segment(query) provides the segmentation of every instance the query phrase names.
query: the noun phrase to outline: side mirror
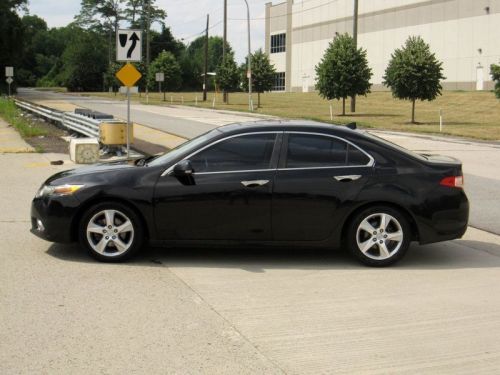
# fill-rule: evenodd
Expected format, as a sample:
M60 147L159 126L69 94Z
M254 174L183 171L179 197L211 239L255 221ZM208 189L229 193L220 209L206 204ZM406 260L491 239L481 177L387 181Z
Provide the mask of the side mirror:
M190 176L192 175L194 171L191 162L188 160L183 160L176 164L173 169L173 175L177 177L183 177Z

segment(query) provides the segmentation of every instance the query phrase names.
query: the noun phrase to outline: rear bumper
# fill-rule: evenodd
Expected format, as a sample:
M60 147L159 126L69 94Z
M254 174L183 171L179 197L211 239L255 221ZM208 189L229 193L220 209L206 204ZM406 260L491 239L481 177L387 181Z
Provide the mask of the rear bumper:
M454 196L441 196L439 202L434 202L433 209L430 216L419 220L419 243L424 244L461 238L465 233L467 229L469 217L469 202L464 192L462 190L455 192Z

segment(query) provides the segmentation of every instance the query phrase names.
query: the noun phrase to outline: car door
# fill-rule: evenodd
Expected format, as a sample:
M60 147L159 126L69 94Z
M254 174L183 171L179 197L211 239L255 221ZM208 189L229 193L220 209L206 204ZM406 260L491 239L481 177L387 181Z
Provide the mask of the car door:
M276 169L282 137L278 132L262 132L231 136L218 141L187 157L193 168L191 183L187 183L172 175L165 175L160 178L155 189L155 217L159 239L168 240L271 240L271 202L274 176Z
M339 226L340 220L345 213L342 209L344 203L354 200L360 190L373 172L373 158L352 143L332 135L316 133L296 132L288 132L285 136L273 190L273 240L284 241L320 241L329 238L333 231Z

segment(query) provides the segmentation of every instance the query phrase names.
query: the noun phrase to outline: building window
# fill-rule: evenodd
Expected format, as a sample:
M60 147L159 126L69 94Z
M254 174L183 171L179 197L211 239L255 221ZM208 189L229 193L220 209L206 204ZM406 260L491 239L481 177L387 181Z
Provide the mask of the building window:
M281 33L283 34L279 34L271 35L270 52L270 53L274 53L285 52L286 48L286 33Z
M274 74L274 84L272 90L273 91L284 91L285 89L285 72L279 72Z

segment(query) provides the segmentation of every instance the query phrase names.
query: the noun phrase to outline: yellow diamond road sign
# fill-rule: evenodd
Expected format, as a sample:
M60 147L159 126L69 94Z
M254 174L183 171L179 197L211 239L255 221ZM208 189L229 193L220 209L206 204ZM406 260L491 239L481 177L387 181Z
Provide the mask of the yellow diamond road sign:
M129 63L127 63L116 73L116 77L122 82L124 86L132 87L142 76L140 72L133 65Z

